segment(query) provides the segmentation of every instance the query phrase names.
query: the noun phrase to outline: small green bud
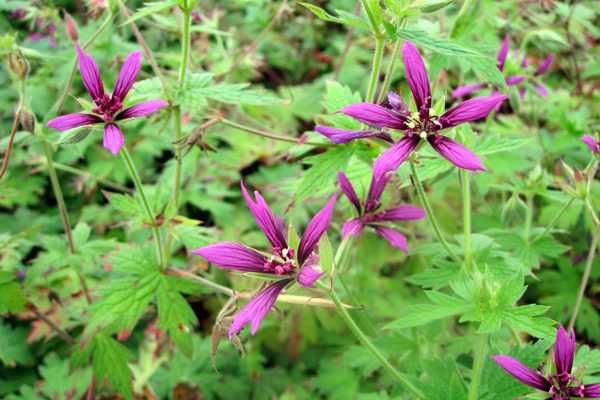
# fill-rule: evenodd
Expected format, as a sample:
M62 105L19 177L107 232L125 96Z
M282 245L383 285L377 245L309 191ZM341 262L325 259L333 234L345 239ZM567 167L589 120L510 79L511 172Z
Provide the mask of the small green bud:
M14 51L8 54L8 65L9 69L15 76L19 80L25 80L29 72L29 65L27 61L23 56L21 52L17 51Z
M36 119L34 115L28 110L23 110L19 111L19 121L23 130L33 134L34 132L35 134Z

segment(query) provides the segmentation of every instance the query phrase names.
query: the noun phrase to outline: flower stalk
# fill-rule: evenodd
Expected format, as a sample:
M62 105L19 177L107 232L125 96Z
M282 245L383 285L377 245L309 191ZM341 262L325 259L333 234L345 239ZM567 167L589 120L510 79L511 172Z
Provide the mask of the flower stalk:
M460 170L462 188L463 206L463 227L464 237L463 241L464 261L466 271L470 271L472 267L472 253L471 230L471 199L470 180L469 171L465 170Z
M479 397L479 388L483 366L484 363L488 345L488 334L480 334L475 344L473 366L470 385L468 399L471 400L477 400Z
M590 244L590 248L587 256L583 275L581 281L579 290L576 299L571 318L568 325L568 330L572 330L575 324L581 305L585 292L589 279L591 273L593 262L597 248L600 234L596 227Z

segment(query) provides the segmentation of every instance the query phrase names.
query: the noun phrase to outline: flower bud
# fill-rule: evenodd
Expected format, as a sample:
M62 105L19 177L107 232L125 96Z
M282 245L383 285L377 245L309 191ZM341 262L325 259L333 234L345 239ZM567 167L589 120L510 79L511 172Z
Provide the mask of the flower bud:
M70 14L65 11L64 14L64 18L66 26L66 29L69 37L73 43L77 43L78 39L78 30L77 25L75 21L71 16Z
M8 54L8 65L9 69L15 76L19 80L25 80L29 72L29 65L27 61L19 51L15 51Z
M35 132L36 120L34 115L28 110L23 110L19 111L19 121L23 130L33 134Z

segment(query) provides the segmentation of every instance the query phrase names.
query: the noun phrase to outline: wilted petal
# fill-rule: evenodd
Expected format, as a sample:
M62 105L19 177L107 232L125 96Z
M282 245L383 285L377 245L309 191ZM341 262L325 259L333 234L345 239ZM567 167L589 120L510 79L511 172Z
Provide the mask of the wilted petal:
M394 110L395 111L400 113L404 115L408 113L409 115L410 113L408 107L400 95L394 92L389 92L387 95L387 101L389 104Z
M363 230L364 226L360 218L355 218L349 220L345 222L342 228L342 237L346 237L349 235L357 236L361 234Z
M227 269L231 269L243 272L264 272L264 264L268 259L256 251L241 244L230 242L221 242L192 250L191 253L202 257L212 264L220 268Z
M497 61L498 61L497 65L499 70L503 71L508 53L510 44L508 35L506 35L503 40L499 51L497 55Z
M376 233L385 239L392 246L404 252L408 252L408 247L407 240L405 236L399 232L393 229L385 227L378 226L374 226Z
M336 200L336 195L332 195L325 207L318 212L311 220L308 224L301 239L298 250L298 261L301 267L311 254L317 245L321 237L329 227L331 221L332 215Z
M133 85L141 68L142 53L140 51L136 51L129 54L125 60L121 69L112 94L113 98L117 99L122 102L126 97L129 91Z
M103 142L103 146L115 155L119 154L119 153L125 142L125 139L119 127L115 124L110 123L110 124L105 125L104 130Z
M327 126L317 125L315 127L315 131L327 137L332 143L337 144L343 144L351 141L357 139L372 137L376 136L380 133L373 131L354 131L336 128Z
M443 157L458 167L464 169L476 171L485 171L486 169L478 156L462 145L442 135L437 135L428 137L428 140L432 147Z
M474 84L471 84L459 87L452 92L452 97L456 99L457 98L463 97L469 95L486 87L486 85L482 83L478 83Z
M341 190L343 191L346 196L354 206L359 214L361 213L361 206L360 201L355 191L353 186L346 176L343 172L338 172L338 178L340 185Z
M276 248L283 249L288 247L286 238L286 234L284 230L284 226L278 218L276 218L270 207L258 191L253 192L257 201L254 201L248 192L243 182L240 183L242 192L248 207L254 216L257 223L263 231L270 242Z
M527 385L542 391L548 391L551 387L550 382L537 371L532 369L521 363L517 360L509 356L502 355L498 355L491 358L501 367L511 375L520 381Z
M554 58L554 54L551 54L547 56L547 57L543 62L536 70L533 74L537 76L544 74L550 67L553 62Z
M573 331L568 332L561 324L557 331L554 356L555 364L557 371L559 375L571 373L576 347L576 339Z
M599 153L600 151L600 144L590 135L586 135L588 134L582 136L581 140L586 144L593 153Z
M324 273L319 269L318 265L306 265L301 268L297 277L297 281L303 286L308 287L314 287L315 282L319 280L322 277Z
M417 146L421 138L415 135L411 136L406 135L400 140L380 155L375 161L373 175L381 178L388 172L397 170L400 165L406 160ZM380 182L372 182L371 189L374 192L368 197L373 198L377 197L376 193L382 193L385 182L382 188Z
M51 120L47 124L47 126L56 130L61 131L66 131L75 128L88 125L98 124L103 122L103 120L95 115L80 113L73 113L60 116Z
M273 306L282 290L293 280L291 279L283 279L272 284L266 288L255 297L244 307L236 315L228 332L230 338L238 334L246 324L251 323L251 334L254 335L260 327L262 321Z
M80 73L84 84L89 94L96 103L99 100L103 99L105 93L103 83L100 74L99 68L92 56L84 52L84 51L78 44L76 48L78 54Z
M403 205L398 207L397 207L386 210L376 215L376 221L390 221L413 220L417 220L425 218L425 210L419 207L412 205Z
M413 95L416 104L419 111L429 110L431 106L431 93L430 84L427 71L425 67L424 62L418 50L412 42L408 41L404 45L402 51L407 81Z
M536 84L536 91L539 95L543 97L547 97L549 93L547 88L546 86L542 84L538 84L537 86Z
M513 86L518 84L525 80L525 76L517 75L513 76L511 76L506 78L506 84L509 86Z
M338 112L340 112L368 125L376 127L385 127L395 129L406 129L406 117L382 106L370 103L356 103L345 107Z
M495 108L505 100L508 96L497 94L493 94L488 96L482 96L467 100L443 114L440 118L439 121L444 128L452 127L466 122L478 120L485 117Z
M151 100L140 103L128 108L127 108L118 114L115 119L120 120L131 118L136 118L150 115L168 106L167 102L163 100L155 99L157 100Z

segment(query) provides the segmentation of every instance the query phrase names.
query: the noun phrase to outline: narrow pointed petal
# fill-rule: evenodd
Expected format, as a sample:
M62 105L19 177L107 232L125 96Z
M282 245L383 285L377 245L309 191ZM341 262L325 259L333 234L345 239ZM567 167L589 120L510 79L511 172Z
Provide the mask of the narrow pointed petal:
M346 196L354 206L359 214L361 213L361 206L360 201L356 193L352 184L347 177L343 172L338 172L338 178L340 185L341 190L343 191Z
M467 100L443 114L439 120L443 128L453 127L466 122L479 120L485 117L505 100L507 99L507 96L499 94L494 94L487 96L482 96Z
M428 110L431 106L431 89L427 71L423 59L415 45L408 40L404 45L402 50L407 80L416 104L419 111Z
M394 221L417 220L422 219L426 216L425 210L419 207L412 205L404 205L397 207L386 210L376 215L376 221Z
M418 110L422 112L429 109L431 106L431 89L427 71L423 59L415 45L411 42L407 41L402 50L406 76L407 81L413 95L414 100Z
M361 234L363 230L364 226L360 218L355 218L349 220L345 222L342 228L342 237L346 237L349 235L357 236Z
M554 59L554 54L551 54L547 56L547 57L539 66L534 73L535 77L543 74L546 73L552 64Z
M581 140L586 144L593 153L600 153L600 143L599 143L590 135L587 134L582 136Z
M92 99L96 102L103 99L105 93L103 84L98 66L92 56L84 52L84 51L78 44L76 48L78 54L80 73L85 86Z
M566 374L570 374L571 372L575 355L576 345L576 339L573 331L568 332L561 324L557 331L554 356L555 364L558 375Z
M380 132L370 131L354 131L336 128L327 126L317 125L315 127L315 131L323 135L329 139L332 143L337 144L342 144L358 139L378 136Z
M303 286L308 287L314 287L316 281L317 281L325 274L320 270L318 265L304 265L300 270L297 279L299 283Z
M284 226L279 218L276 217L269 206L259 192L255 190L254 194L257 201L253 200L242 181L240 184L242 192L248 207L254 216L257 223L273 246L278 248L283 249L288 247Z
M458 167L463 169L475 171L485 171L486 169L479 157L464 146L442 135L438 135L428 138L429 142L434 149L443 157Z
M329 200L325 207L320 210L311 220L308 224L301 239L298 250L298 261L301 267L312 253L317 245L321 237L328 228L331 222L333 211L337 197L334 194Z
M259 328L263 320L275 303L280 293L293 279L283 279L272 284L266 288L255 297L244 307L236 315L228 332L228 336L231 338L239 333L247 324L251 323L251 334L254 335Z
M129 91L133 85L141 68L142 53L139 51L130 53L125 60L121 69L112 94L113 98L118 100L121 102L125 99Z
M548 89L545 85L541 84L537 84L539 85L536 85L536 91L539 95L543 97L547 97L549 93L548 90Z
M594 384L590 384L586 385L582 388L582 392L580 396L580 397L589 398L600 398L600 383L596 383Z
M509 356L503 355L498 355L491 358L508 373L523 383L527 385L542 391L550 391L551 385L549 381L537 371L532 369L521 363L517 360Z
M115 119L120 120L131 118L136 118L150 115L168 106L168 103L163 100L158 99L154 100L151 100L139 103L131 107L127 108L118 114Z
M373 175L379 178L383 178L386 173L397 170L400 165L407 159L417 146L420 140L419 136L410 136L406 135L395 144L382 153L375 161ZM373 193L369 195L369 199L377 198L377 193L380 194L385 186L385 181L382 188L381 185L382 182L377 182L372 182L371 189Z
M60 116L51 120L47 124L47 126L53 129L60 131L66 131L75 128L88 125L98 124L103 122L103 120L95 115L80 113L73 113Z
M103 142L103 146L107 149L114 155L118 155L125 142L125 139L119 127L115 124L110 123L105 125L104 131Z
M482 83L477 83L475 84L471 84L459 87L452 92L452 98L456 99L459 98L467 96L486 87L486 85Z
M256 251L241 244L233 242L221 242L192 250L191 253L202 257L212 264L223 269L234 270L242 272L264 272L264 264L268 259Z
M508 86L512 86L516 85L520 83L527 78L524 77L526 76L516 75L515 76L511 76L506 78L506 83Z
M497 65L499 70L503 72L506 60L509 50L510 43L508 35L503 39L503 40L499 51L497 57L497 61L498 61Z
M356 103L345 107L338 112L340 112L368 125L380 128L385 127L395 129L406 129L406 117L384 107L376 104L368 103Z
M390 245L406 253L408 252L408 246L407 239L404 235L397 231L393 229L385 227L378 226L374 226L376 233L386 240Z

